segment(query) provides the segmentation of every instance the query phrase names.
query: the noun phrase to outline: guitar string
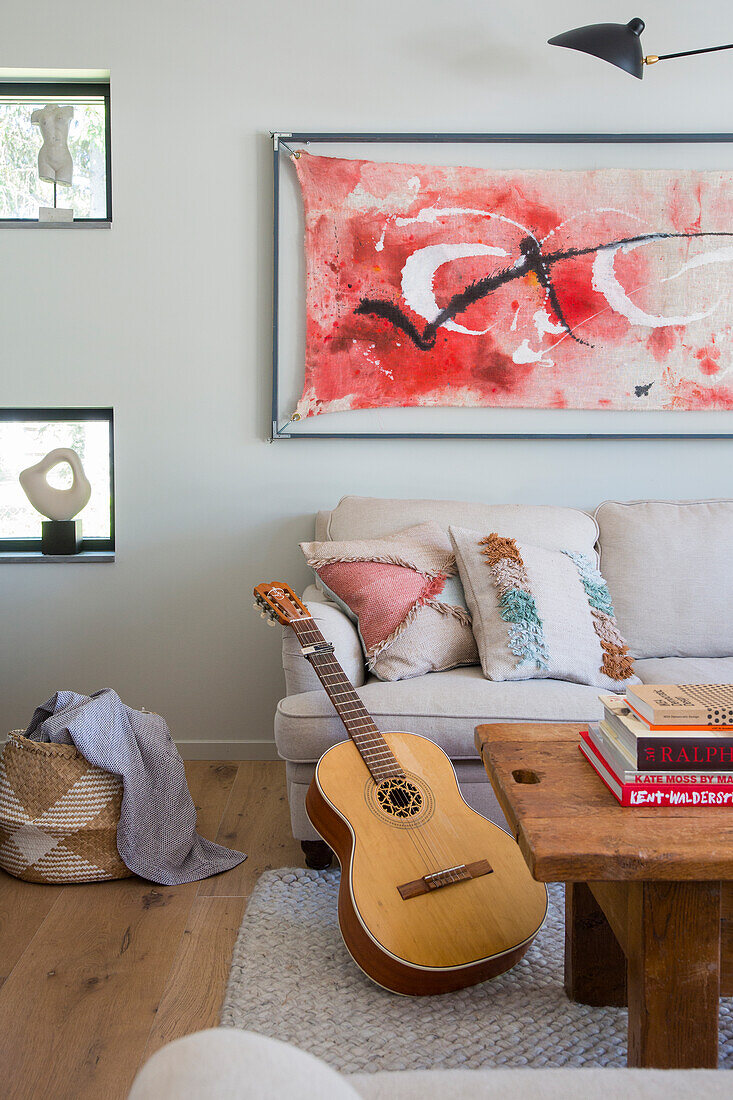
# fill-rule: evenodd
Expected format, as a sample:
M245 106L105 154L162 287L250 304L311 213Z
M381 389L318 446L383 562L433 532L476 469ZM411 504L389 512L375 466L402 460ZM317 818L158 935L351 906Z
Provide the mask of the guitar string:
M443 835L427 822L418 821L411 825L404 825L410 832L414 845L419 849L430 868L435 863L433 870L438 871L443 870L453 865L455 857L445 848ZM359 698L355 690L335 659L329 665L330 655L323 655L323 662L319 661L322 667L328 666L334 675L340 676L340 682L346 684L356 700L356 704L372 724L376 733L389 748L388 744ZM410 802L407 794L398 790L399 802L403 807ZM399 762L393 754L392 755L399 767Z
M435 871L440 871L452 865L453 859L444 848L440 837L433 828L428 828L428 822L416 822L413 826L404 825L418 853L429 868L436 862ZM355 698L355 706L364 712L359 718L368 720L374 728L369 733L380 738L400 768L399 762L358 696L355 689L331 653L309 655L310 662L316 671L320 669L326 674L341 677L341 683L346 685ZM325 639L312 618L313 626L306 625L306 620L294 620L292 624L298 640L304 634L313 635L304 640L306 644L314 644ZM368 760L369 749L359 743L347 724L349 716L344 718L330 694L329 685L323 683L331 701L360 753L375 782L379 782L371 771ZM399 803L404 807L409 804L409 798L406 792L397 792L400 797ZM300 623L305 629L295 629L294 622ZM362 748L366 748L367 756L363 755Z
M431 846L419 827L419 822L412 826L405 826L420 858L426 865L426 873L431 873L435 870L440 870L440 860L436 851L431 851ZM317 670L331 667L333 675L342 675L343 680L356 695L355 690L348 680L335 659L331 665L328 658L325 654L320 656L317 664L311 657L311 662ZM345 719L336 708L350 735L362 757L375 783L382 782L374 776L369 764L369 748L360 743L349 728L348 723L349 717ZM369 732L370 736L378 735L391 753L392 751L366 710L359 701L359 706L365 711L365 715L372 723L374 730ZM409 801L405 793L403 795L405 806ZM399 768L399 763L392 752L393 759ZM438 866L432 867L437 860Z
M395 764L400 767L399 763L383 737L340 666L331 653L310 655L310 661L317 672L323 671L325 675L338 676L342 684L346 685L355 698L357 708L365 713L359 717L369 721L374 729L368 733L379 738L391 754ZM407 826L407 830L418 855L426 865L429 873L437 854L431 851L429 845L419 829ZM331 701L360 753L375 782L379 782L372 771L369 763L370 749L359 741L348 724L349 719L354 720L352 716L345 716L340 713L335 701L330 694L329 685L322 681ZM293 629L300 641L302 635L310 635L305 640L306 644L312 644L325 639L316 625L310 626L305 625L303 620L296 620L304 625L306 629Z
M356 702L348 704L363 712L359 719L368 721L374 729L367 731L368 735L379 738L391 754L396 765L400 767L399 763L343 671L336 660L329 654L318 655L314 654L310 659L317 672L321 671L327 676L337 678L339 686L345 685ZM430 838L424 833L420 822L412 826L405 825L411 840L423 862L425 862L429 872L436 857L435 845L429 843ZM364 750L363 758L374 779L378 782L369 765L370 747L360 743L347 723L350 716L340 715L359 751ZM304 631L296 630L298 637L306 633L314 636L308 642L317 640L320 633L316 627L306 627ZM398 788L395 793L397 804L404 807L410 803L406 792L401 792ZM330 696L329 688L336 686L323 683ZM442 863L442 869L449 864ZM336 705L332 697L331 702Z
M405 826L418 856L426 866L426 874L443 870L452 864L452 859L438 854L440 847L432 836L433 830L426 832L425 827L426 823L417 823L413 826ZM356 691L331 651L323 654L312 654L307 657L317 673L327 665L332 669L328 675L339 675L356 700L356 706L364 712L363 717L370 722L373 728L373 735L380 738L391 755L395 765L402 770L391 749L361 701ZM310 635L304 639L306 644L313 644L326 641L312 616L301 619L292 618L289 613L287 621L302 644L301 635ZM347 732L359 751L369 772L376 783L381 782L374 776L369 761L369 749L358 741L347 723L349 716L342 715L330 693L329 686L322 680L323 685L330 699L346 728ZM318 665L314 659L318 657Z

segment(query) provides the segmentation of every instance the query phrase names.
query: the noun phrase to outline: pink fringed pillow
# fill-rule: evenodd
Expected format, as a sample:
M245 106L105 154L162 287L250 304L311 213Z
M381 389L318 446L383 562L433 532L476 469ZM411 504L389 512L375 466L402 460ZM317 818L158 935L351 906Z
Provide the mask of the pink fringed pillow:
M478 663L478 655L449 537L436 523L426 523L377 539L342 542L314 542L301 544L304 555L327 591L357 623L368 667L379 679L392 681Z

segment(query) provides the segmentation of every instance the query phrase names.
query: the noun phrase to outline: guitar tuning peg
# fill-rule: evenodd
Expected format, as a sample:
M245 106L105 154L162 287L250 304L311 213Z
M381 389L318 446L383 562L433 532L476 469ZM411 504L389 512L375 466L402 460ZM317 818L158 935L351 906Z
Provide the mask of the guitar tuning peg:
M258 611L260 610L259 606L257 602L254 602L252 605L253 610Z
M260 616L262 619L266 619L267 617L265 611L260 611Z
M269 626L273 626L273 627L277 625L274 617L268 617L267 624Z

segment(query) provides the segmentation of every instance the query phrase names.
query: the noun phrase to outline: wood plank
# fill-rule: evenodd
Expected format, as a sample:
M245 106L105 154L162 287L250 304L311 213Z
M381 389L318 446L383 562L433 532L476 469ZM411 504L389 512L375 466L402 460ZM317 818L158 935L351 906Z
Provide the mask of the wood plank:
M125 1097L148 1039L158 1005L175 958L199 883L170 887L156 886L135 877L115 882L53 888L58 899L0 990L0 1065L12 1068L12 1078L22 1083L22 1095L52 1095L56 1099L106 1096L111 1100ZM193 801L202 807L200 816L202 831L215 832L233 785L232 764L221 771L217 762L196 762L187 772Z
M570 883L566 885L565 908L565 990L570 999L593 1006L626 1005L626 958L600 906L585 883Z
M663 821L638 827L636 836L620 833L612 827L591 829L592 818L574 818L572 828L566 827L558 817L522 822L518 841L533 875L540 881L668 881L672 877L680 881L704 881L705 874L714 874L717 879L730 879L733 875L733 825L724 824L697 828L690 822L687 834L670 835Z
M0 989L48 915L60 895L60 887L22 881L0 870Z
M249 854L246 861L227 873L204 880L199 886L199 896L230 896L249 897L261 873L274 867L291 866L302 866L303 860L299 843L292 836L285 782L285 764L278 761L259 761L240 766L216 839L219 843L236 848Z
M505 790L520 817L556 815L565 818L576 815L600 814L606 819L621 823L662 820L675 823L672 828L683 830L685 822L694 821L710 823L711 815L722 821L726 818L726 807L714 808L707 806L660 807L621 807L579 751L576 742L547 742L531 745L521 742L503 742L490 747L490 768L497 781Z
M720 947L721 959L721 971L720 980L722 997L733 997L733 921L721 921Z
M628 886L624 883L600 882L592 882L587 884L603 912L622 950L626 951L628 942Z
M11 1067L27 1096L123 1097L128 1089L151 1029L157 1004L176 953L197 886L157 887L136 878L115 882L65 888L51 913L0 991L0 1064ZM67 1082L67 1089L59 1091L59 1082ZM23 1023L19 1028L19 1005Z
M721 886L721 996L733 996L733 883L723 882Z
M483 754L484 749L502 742L520 742L527 743L567 741L577 743L581 730L587 730L587 723L562 723L546 722L516 723L508 722L506 723L494 723L478 725L475 730L475 744L479 754Z
M716 1068L718 1059L720 889L720 882L659 882L633 884L629 889L629 933L628 978L629 1019L628 1062L629 1066L663 1068Z
M241 924L247 899L239 897L197 897L192 905L180 947L174 961L146 1048L141 1065L159 1048L169 1042L196 1031L217 1026L229 971L234 944Z
M197 810L197 831L207 839L215 840L239 767L237 763L222 761L186 761L184 765L189 789Z
M501 741L494 732L504 730L516 737L516 726L484 726L481 742L485 766L511 828L535 877L543 881L656 880L733 880L733 825L729 814L706 807L680 807L625 808L620 806L578 751L576 741L556 740Z
M23 882L0 870L0 988L60 896L63 887ZM216 834L227 797L235 778L238 765L226 762L208 761L186 763L186 775L198 810L197 827L199 832L211 839Z

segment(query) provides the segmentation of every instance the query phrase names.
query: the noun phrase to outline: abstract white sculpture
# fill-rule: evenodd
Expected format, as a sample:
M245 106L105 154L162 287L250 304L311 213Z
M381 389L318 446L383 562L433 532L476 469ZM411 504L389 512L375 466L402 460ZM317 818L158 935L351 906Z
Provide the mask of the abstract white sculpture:
M55 183L71 184L73 176L73 163L71 153L68 147L68 136L69 126L75 110L72 106L60 106L56 104L48 104L44 108L35 110L31 116L31 122L39 126L44 141L38 155L38 170L40 178Z
M22 471L19 476L19 482L32 506L40 513L52 521L71 521L87 504L91 495L91 485L86 476L80 458L72 448L56 448L51 451L38 463ZM68 463L72 470L73 476L72 486L68 489L56 489L49 484L46 476L51 469L64 462Z

